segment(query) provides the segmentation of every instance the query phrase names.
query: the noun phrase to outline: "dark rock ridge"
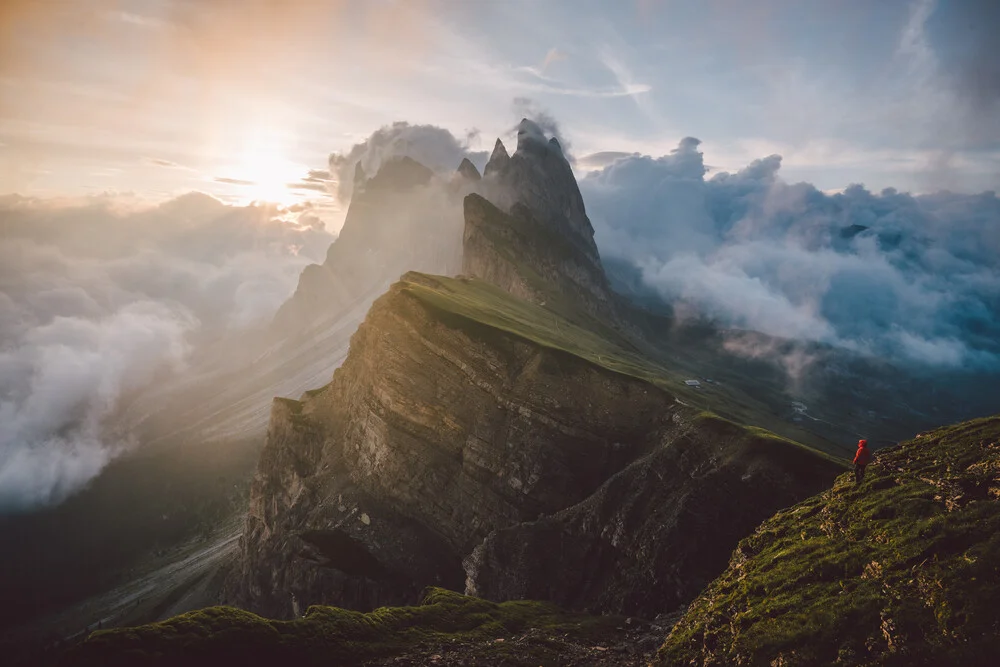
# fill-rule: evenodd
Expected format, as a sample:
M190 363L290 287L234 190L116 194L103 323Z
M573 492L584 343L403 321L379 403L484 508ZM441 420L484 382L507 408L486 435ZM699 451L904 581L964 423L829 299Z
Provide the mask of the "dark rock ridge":
M611 290L594 241L594 230L586 214L583 200L571 168L556 138L547 140L538 125L524 118L519 125L517 151L511 156L498 138L477 195L468 195L465 205L462 273L482 278L526 300L549 307L566 316L579 312L585 312L601 321L622 328L620 309Z
M510 214L505 213L480 195L473 193L466 197L464 203L465 230L464 234L462 274L478 277L499 286L521 299L544 305L569 317L575 311L584 311L596 317L614 321L614 305L602 267L581 257L580 249L561 233L541 224L527 207L519 203L515 204Z
M594 239L594 230L586 213L584 203L571 168L557 141L547 142L541 129L529 119L523 119L519 125L517 151L510 157L499 139L484 173L492 177L491 188L485 192L488 198L502 209L509 212L517 203L525 206L536 220L581 249L581 258L599 267L600 259Z
M417 285L433 298L436 280L410 273L375 304L352 339L350 354L327 387L304 396L302 402L276 400L266 445L252 487L250 508L243 538L240 571L232 591L235 601L271 616L290 617L314 602L358 608L414 601L421 587L432 584L461 589L464 577L460 560L491 532L575 505L599 488L608 478L654 446L671 426L676 405L671 396L644 381L608 370L574 355L540 345L528 339L439 309L412 294ZM344 566L320 547L319 541L350 543L350 565Z
M687 421L650 453L630 464L584 501L558 513L491 533L465 561L468 593L495 600L544 599L571 608L600 613L627 613L651 617L660 611L674 609L696 596L725 566L733 546L774 511L824 487L842 466L831 461L817 463L813 452L769 435L762 435L716 417L703 416Z

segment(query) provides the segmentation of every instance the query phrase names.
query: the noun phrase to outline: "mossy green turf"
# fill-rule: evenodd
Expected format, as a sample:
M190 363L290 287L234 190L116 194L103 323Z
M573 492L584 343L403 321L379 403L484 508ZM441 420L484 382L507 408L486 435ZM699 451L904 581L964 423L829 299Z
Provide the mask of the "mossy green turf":
M841 476L830 490L775 515L739 545L726 572L695 601L667 639L658 656L661 665L757 665L880 664L884 665L991 664L1000 642L1000 415L936 430L920 438L878 453L862 486L855 486L852 473Z
M585 638L596 643L612 638L624 619L613 617L593 617L565 612L548 603L524 601L495 603L431 587L418 607L380 608L366 614L327 606L311 606L302 618L289 621L270 620L233 607L215 607L192 612L162 622L142 626L94 632L87 641L67 653L61 664L76 666L117 666L229 664L320 665L356 665L372 659L397 654L422 646L454 642L495 642L495 652L504 652L503 642L494 641L531 628L542 629L550 634ZM532 664L552 664L555 658L541 644Z
M685 386L683 381L688 377L640 352L621 334L603 325L599 326L584 315L580 315L577 323L550 309L517 298L487 282L471 278L452 278L412 273L402 276L401 290L435 310L524 338L539 345L571 354L612 371L647 381L695 408L709 410L745 424L757 424L780 434L786 439L806 444L812 449L835 454L837 447L822 438L775 416L771 408L743 393L726 387L713 386L711 391L698 391Z

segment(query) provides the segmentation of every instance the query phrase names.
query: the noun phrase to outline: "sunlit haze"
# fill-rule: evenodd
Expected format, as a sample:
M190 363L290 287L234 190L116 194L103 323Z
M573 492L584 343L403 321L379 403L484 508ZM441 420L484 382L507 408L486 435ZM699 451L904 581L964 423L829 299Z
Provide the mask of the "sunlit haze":
M319 201L334 230L343 218L342 204L323 190L334 185L309 176L311 170L325 170L329 153L346 152L380 126L397 121L437 125L468 139L470 150L489 149L495 136L510 136L513 125L528 107L558 118L581 173L621 153L666 154L686 135L700 138L709 170L732 170L773 153L782 155L785 180L807 180L826 192L863 182L869 189L981 191L997 187L1000 164L996 107L996 51L976 52L987 2L886 1L806 2L771 0L761 2L634 0L627 2L458 2L431 0L321 1L61 0L57 2L11 0L0 9L0 191L51 197L126 192L157 201L195 189L231 203Z

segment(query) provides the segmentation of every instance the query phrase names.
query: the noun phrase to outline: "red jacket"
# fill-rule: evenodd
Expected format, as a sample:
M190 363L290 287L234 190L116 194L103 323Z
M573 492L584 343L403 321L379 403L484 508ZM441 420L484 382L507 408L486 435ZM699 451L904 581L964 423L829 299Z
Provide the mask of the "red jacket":
M854 464L863 465L867 465L871 459L871 453L867 447L867 443L865 440L861 440L858 445L858 449L853 461Z

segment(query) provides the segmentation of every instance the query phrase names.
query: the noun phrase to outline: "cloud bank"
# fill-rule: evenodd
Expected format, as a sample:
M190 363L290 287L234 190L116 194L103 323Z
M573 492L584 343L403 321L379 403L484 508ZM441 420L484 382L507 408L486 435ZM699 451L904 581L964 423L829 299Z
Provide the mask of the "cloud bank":
M368 177L375 174L383 163L395 157L409 157L436 171L454 171L464 158L469 158L481 172L489 156L488 151L470 151L469 143L475 133L461 140L445 129L430 125L414 125L404 122L397 122L377 130L364 141L355 145L345 154L336 153L329 156L329 171L337 181L337 195L342 202L348 202L352 194L356 167L359 163Z
M299 273L307 263L321 261L332 238L306 209L291 223L274 208L226 206L206 195L193 193L154 207L128 207L115 198L97 198L79 202L42 201L11 196L0 198L0 512L21 511L59 501L83 486L128 445L128 434L116 432L113 418L120 398L143 387L160 373L181 368L188 351L199 343L267 321L294 289Z
M887 189L875 194L856 184L837 194L826 194L807 183L787 183L779 177L781 157L775 154L755 161L737 173L720 173L708 178L697 138L686 138L666 157L625 156L583 178L580 184L603 256L627 261L641 271L643 284L666 299L690 303L726 325L762 331L777 336L823 342L904 363L955 368L1000 368L1000 201L993 191L970 196L946 192L916 196Z

